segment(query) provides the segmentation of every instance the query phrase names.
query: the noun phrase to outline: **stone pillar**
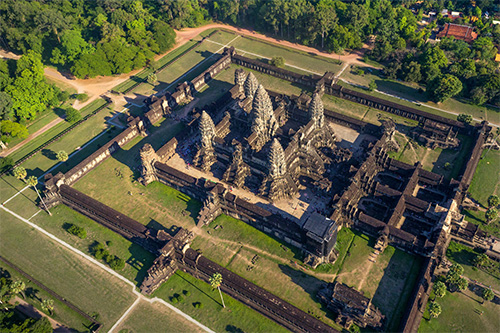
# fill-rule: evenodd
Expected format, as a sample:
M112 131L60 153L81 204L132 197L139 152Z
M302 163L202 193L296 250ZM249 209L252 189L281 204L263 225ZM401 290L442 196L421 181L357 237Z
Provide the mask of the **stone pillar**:
M240 93L244 92L245 75L245 74L244 70L240 68L235 70L235 86L236 84L239 88Z
M194 162L196 166L200 168L204 171L209 171L212 165L215 163L216 159L215 152L213 146L213 140L216 136L215 131L215 127L213 121L209 115L204 111L202 111L199 124L199 129L201 137L201 145L195 157Z

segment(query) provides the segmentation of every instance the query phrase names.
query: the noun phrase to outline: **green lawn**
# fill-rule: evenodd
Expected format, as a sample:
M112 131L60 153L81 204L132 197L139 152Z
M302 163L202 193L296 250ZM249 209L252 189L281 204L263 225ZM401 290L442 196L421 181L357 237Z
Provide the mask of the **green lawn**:
M337 327L330 315L314 297L325 281L332 281L335 275L329 272L320 272L311 270L302 263L302 255L300 251L289 245L273 238L243 222L227 216L221 215L207 227L201 229L192 244L193 248L201 251L203 255L217 263L296 306L306 312L310 311L328 324Z
M226 308L222 308L220 297L218 291L213 289L206 283L193 277L186 273L178 271L153 294L171 303L171 297L177 294L183 294L183 290L189 292L189 296L184 296L184 302L172 304L208 327L218 332L229 331L236 332L239 330L246 332L288 332L283 327L256 312L245 305L225 294L223 295ZM193 304L198 302L202 303L204 307L196 309Z
M491 122L498 123L500 115L499 111L493 108L478 106L466 103L453 98L438 104L429 100L425 92L418 91L421 89L425 90L425 88L414 83L409 83L401 81L385 79L381 78L381 71L373 68L371 73L367 67L360 67L366 73L362 75L355 74L357 72L349 67L342 73L341 77L349 82L367 87L372 80L377 84L377 90L386 93L408 99L417 103L424 103L432 107L436 107L445 110L454 112L471 114L474 118L485 119ZM380 97L413 107L422 109L428 112L438 114L446 117L455 119L456 117L425 106L420 107L413 103L408 102L377 93L373 93L366 90L361 90L362 92ZM353 90L359 90L359 88L354 88L350 86Z
M170 85L175 81L181 83L184 81L189 81L194 78L216 62L217 58L211 55L219 50L222 46L205 41L200 44L185 54L176 61L166 67L157 74L158 82L154 87L152 85L145 83L133 89L134 93L145 95L149 95L155 92L161 91L170 86L169 91L173 91L175 89L175 85ZM193 68L203 61L204 62L194 69ZM185 73L192 69L191 73Z
M322 76L327 70L335 73L339 72L342 66L342 65L338 60L321 57L297 50L288 48L268 42L258 40L250 37L242 36L234 41L231 45L235 47L238 53L243 55L246 57L260 60L260 56L271 58L280 56L284 58L286 64L302 68L306 70L318 73ZM290 67L289 70L296 71L298 69Z
M447 257L452 261L458 263L464 267L464 275L474 280L478 281L495 289L500 289L500 264L497 262L490 259L490 265L480 269L475 267L473 261L478 254L481 253L467 246L452 241L446 252Z
M41 304L44 299L52 299L54 302L54 309L51 318L67 326L72 329L79 331L86 331L92 324L92 322L72 309L62 302L58 300L34 283L26 278L13 268L0 261L0 269L8 271L8 276L14 281L24 281L26 288L24 292L24 300L42 312L43 312Z
M140 301L124 320L116 329L117 332L125 333L126 332L166 332L204 332L201 328L185 319L168 308L164 305L156 302L154 303L149 303L145 301Z
M67 122L63 121L32 140L19 149L8 155L15 161L21 158L66 129L72 125ZM87 135L81 135L81 132L85 133L85 130L99 126L99 123L102 123L99 128L99 132L106 126L104 123L105 117L109 117L112 113L112 108L105 108L96 115L79 125L72 131L56 142L60 142L66 139L66 137L76 132L81 136L87 138ZM82 115L85 116L106 103L102 98L94 101L80 110ZM66 152L70 153L69 148ZM94 130L90 133L96 133ZM55 145L54 143L49 146ZM49 149L51 147L45 147ZM92 138L95 134L91 136Z
M498 151L490 150L489 152L485 150L474 174L469 190L471 197L478 201L483 208L487 208L487 200L490 195L500 195L500 152ZM466 220L475 224L479 225L480 228L498 237L500 236L500 217L488 224L486 222L484 211L466 211L463 212L466 216Z
M51 289L89 314L98 314L98 320L104 324L103 331L108 330L132 303L135 297L132 293L131 287L99 268L66 249L4 211L0 210L0 255L13 263Z
M362 292L367 297L371 298L374 305L378 307L386 317L387 331L395 331L398 327L400 319L404 312L413 287L416 281L421 264L421 259L417 257L390 246L381 254L373 256L374 239L362 234L355 232L344 260L340 262L341 267L337 275L336 281L344 283L353 288ZM375 262L367 260L374 257Z
M438 318L433 318L429 320L430 317L427 309L421 322L418 331L421 332L497 332L500 325L500 306L492 302L486 302L482 303L482 299L473 292L468 290L464 292L447 293L443 298L437 299L437 303L441 305L442 312Z

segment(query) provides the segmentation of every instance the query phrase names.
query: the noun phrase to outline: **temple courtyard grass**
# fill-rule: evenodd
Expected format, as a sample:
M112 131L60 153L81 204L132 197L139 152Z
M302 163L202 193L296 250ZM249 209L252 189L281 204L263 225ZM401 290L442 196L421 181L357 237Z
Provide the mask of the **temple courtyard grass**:
M181 271L177 271L174 275L157 290L153 295L172 303L171 299L175 294L182 295L184 299L182 302L173 303L174 306L215 331L220 332L226 331L233 332L243 331L246 332L287 332L286 329L236 300L226 294L223 295L226 308L222 307L220 296L218 291L211 288L208 284ZM195 303L202 303L201 308L196 308Z
M419 332L497 332L500 325L500 305L494 303L489 301L483 303L482 298L472 291L468 290L462 292L447 293L443 298L435 300L441 305L442 311L438 318L430 318L427 308L419 327Z
M1 209L0 214L0 255L12 262L24 271L90 315L97 315L97 320L104 324L103 331L108 330L119 318L128 307L132 304L135 297L132 292L131 287L101 269L78 256Z

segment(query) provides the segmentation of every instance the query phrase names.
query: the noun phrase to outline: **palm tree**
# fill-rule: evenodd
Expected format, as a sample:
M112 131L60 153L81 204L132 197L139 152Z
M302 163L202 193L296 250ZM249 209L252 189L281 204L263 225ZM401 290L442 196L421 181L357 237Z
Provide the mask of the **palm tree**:
M11 292L14 294L20 294L23 299L25 298L23 293L26 288L26 286L24 282L19 280L15 281L10 285Z
M216 287L219 291L223 307L225 308L225 305L220 288L220 286L222 282L222 275L219 273L214 273L212 277L209 279L210 283L210 285L215 289Z
M18 166L13 170L13 174L17 179L22 180L25 182L26 181L25 179L27 175L26 169L24 167Z
M36 177L35 176L31 176L27 178L27 183L29 186L33 186L33 187L38 195L41 201L49 215L52 216L52 215L45 204L45 203L41 197L36 187L36 186L38 183L38 181Z
M59 151L56 155L56 157L59 161L63 162L67 161L69 157L67 153L64 151L63 150Z
M51 299L44 299L41 304L42 310L46 312L49 312L51 316L53 313L54 306L53 308L54 301Z

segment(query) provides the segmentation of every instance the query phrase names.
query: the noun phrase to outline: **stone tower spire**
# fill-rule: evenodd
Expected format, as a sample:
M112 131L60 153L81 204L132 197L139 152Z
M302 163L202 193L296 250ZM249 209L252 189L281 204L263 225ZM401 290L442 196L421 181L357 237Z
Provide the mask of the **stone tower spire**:
M275 179L283 177L286 173L286 164L284 151L281 145L275 137L271 145L269 156L269 175L271 179Z
M316 93L315 92L310 103L309 108L309 113L312 121L313 121L316 128L322 128L324 124L324 109L323 102L322 102L320 94Z
M200 118L199 127L201 138L201 142L203 147L207 147L212 146L213 139L215 136L215 127L213 122L210 116L204 111L202 111L202 114Z
M216 134L214 124L210 116L203 110L200 118L199 127L201 138L201 145L198 150L195 156L193 161L196 167L200 167L204 171L208 171L216 160L215 152L213 145L213 140Z
M247 77L244 83L244 86L245 96L248 97L252 98L254 95L257 89L259 84L257 79L253 73L251 72L250 72Z
M236 84L239 88L239 92L243 92L244 88L243 87L246 79L244 70L240 68L235 70L235 86Z
M252 132L259 132L263 133L267 132L266 127L267 120L272 113L273 113L271 101L267 92L263 86L259 85L256 91L253 99L252 108L253 117L252 122Z

